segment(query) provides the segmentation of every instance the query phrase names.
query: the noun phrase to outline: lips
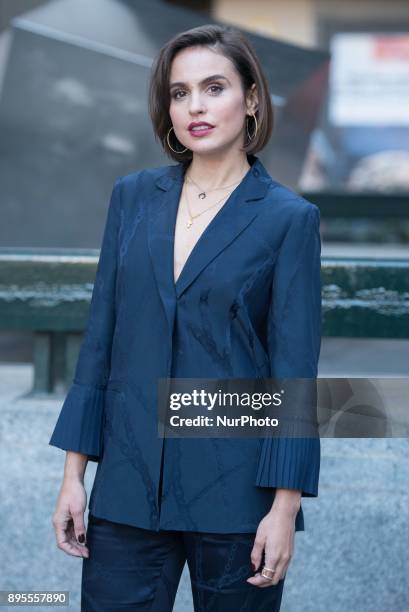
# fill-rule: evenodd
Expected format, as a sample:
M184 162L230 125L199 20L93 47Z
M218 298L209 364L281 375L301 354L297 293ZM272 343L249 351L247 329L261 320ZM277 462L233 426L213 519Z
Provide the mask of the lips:
M191 122L193 123L189 124L188 130L192 132L199 132L209 130L215 127L213 125L206 122Z

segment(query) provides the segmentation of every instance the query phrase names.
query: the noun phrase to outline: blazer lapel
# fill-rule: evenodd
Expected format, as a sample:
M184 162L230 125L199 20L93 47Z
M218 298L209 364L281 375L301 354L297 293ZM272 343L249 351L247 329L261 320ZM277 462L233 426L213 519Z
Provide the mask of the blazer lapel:
M249 154L248 158L251 167L242 181L208 225L194 246L175 284L174 279L174 237L178 207L183 185L184 167L182 163L172 166L156 180L157 190L149 208L149 234L148 241L158 288L168 319L170 327L172 330L176 306L175 302L211 261L237 237L253 220L259 214L254 202L264 197L272 181L259 159Z
M172 331L176 305L176 296L174 278L174 233L178 206L183 184L182 176L178 179L177 174L182 173L183 168L178 166L171 166L165 173L156 179L156 188L152 194L152 199L148 207L148 244L157 286L169 324L169 329Z

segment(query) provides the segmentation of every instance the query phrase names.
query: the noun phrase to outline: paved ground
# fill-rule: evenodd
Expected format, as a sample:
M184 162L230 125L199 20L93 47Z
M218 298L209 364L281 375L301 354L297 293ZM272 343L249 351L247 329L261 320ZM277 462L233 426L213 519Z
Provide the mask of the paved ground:
M348 609L364 612L403 612L409 609L409 594L407 589L409 525L409 439L323 439L319 498L303 500L306 532L296 534L295 554L288 571L282 606L282 612L344 612ZM0 369L0 517L0 589L64 589L70 591L71 603L69 610L79 611L81 560L67 555L55 547L51 518L63 469L64 453L47 444L63 399L23 398L31 386L32 370L31 365L1 364ZM409 342L323 339L319 374L326 376L357 375L368 376L407 375ZM175 612L192 612L189 578L186 566L178 592ZM95 465L90 463L86 475L87 491L91 489Z

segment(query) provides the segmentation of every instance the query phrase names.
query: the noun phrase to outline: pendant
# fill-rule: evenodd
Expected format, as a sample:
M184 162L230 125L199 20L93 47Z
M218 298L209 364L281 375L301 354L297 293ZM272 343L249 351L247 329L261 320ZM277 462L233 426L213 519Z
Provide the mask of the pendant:
M202 199L206 198L206 193L204 192L202 192L198 194L198 198Z
M188 229L192 226L193 222L192 218L191 220L190 218L187 224L187 227Z

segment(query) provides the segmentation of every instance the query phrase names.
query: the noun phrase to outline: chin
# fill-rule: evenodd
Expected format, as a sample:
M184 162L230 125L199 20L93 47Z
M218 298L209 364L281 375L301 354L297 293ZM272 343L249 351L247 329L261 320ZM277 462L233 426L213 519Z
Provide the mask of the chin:
M194 153L203 154L207 154L218 153L222 151L227 150L231 147L231 142L221 143L216 143L218 144L208 142L206 143L198 143L194 142L190 148Z

